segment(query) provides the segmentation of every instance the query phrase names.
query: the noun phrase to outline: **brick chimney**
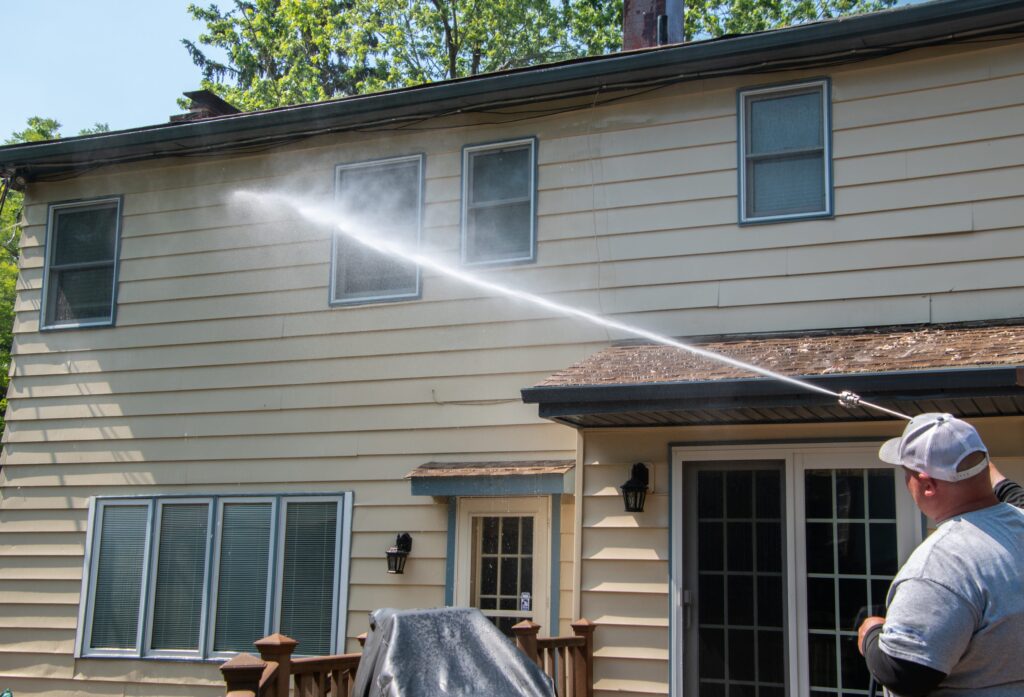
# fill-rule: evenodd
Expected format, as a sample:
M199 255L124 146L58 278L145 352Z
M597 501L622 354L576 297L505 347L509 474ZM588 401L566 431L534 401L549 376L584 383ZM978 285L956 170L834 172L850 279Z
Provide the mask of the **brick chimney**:
M683 0L624 0L623 21L623 51L683 42Z

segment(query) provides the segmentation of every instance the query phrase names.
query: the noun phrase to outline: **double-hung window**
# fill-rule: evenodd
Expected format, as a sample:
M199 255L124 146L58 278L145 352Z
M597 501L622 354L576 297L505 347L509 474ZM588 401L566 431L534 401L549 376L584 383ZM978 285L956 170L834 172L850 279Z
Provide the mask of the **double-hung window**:
M880 614L893 576L921 537L921 520L904 485L902 470L878 462L875 450L853 446L833 448L810 446L802 448L677 450L675 488L673 566L675 605L672 631L676 666L674 694L685 696L706 694L815 697L868 695L869 675L856 647L857 619L865 613Z
M276 631L298 640L299 654L316 655L342 652L345 632L351 494L324 496L281 496L104 498L95 500L91 510L78 647L79 656L215 658L253 649L253 642Z
M121 200L118 196L80 202L56 204L49 206L42 312L42 328L66 328L113 325L114 321L121 210Z
M336 198L347 224L354 226L353 232L368 239L379 239L414 252L418 250L422 217L423 155L415 155L379 161L339 165L336 170ZM330 288L330 304L335 305L403 300L420 297L420 273L417 265L371 248L355 239L339 233L333 236Z
M739 93L739 181L740 222L767 222L779 220L831 216L833 212L831 162L830 92L828 80L817 80L800 84L744 90Z
M466 147L463 152L462 262L467 265L500 264L529 262L535 260L536 176L536 138L501 143Z

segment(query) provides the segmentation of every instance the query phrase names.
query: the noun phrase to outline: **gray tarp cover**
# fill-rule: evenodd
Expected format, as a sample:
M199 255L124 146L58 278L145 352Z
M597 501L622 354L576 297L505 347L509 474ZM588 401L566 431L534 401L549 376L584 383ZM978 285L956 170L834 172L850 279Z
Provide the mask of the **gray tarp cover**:
M489 621L478 610L469 608L440 608L424 610L406 610L380 609L371 614L371 627L355 679L352 697L437 697L441 696L490 697L554 697L550 679Z

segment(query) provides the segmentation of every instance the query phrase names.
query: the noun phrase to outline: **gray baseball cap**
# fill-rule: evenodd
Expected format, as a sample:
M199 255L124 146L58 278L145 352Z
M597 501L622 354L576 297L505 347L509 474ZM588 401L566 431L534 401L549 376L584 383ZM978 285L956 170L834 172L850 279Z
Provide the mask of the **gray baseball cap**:
M886 441L879 450L879 458L884 462L905 467L939 480L954 482L968 479L982 472L988 465L988 451L974 427L950 414L934 413L925 413L914 417L906 427L902 436ZM958 472L958 467L965 457L979 451L987 455L982 461L966 470Z

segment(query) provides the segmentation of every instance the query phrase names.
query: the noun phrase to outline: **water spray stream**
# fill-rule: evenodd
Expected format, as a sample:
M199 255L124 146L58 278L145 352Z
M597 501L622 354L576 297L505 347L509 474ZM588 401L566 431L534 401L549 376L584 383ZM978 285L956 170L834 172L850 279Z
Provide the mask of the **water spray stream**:
M844 408L867 407L895 417L910 420L910 416L872 403L849 391L838 392L692 345L634 326L611 319L577 308L555 302L538 295L489 281L474 274L463 271L399 244L361 232L358 225L336 209L285 195L240 191L235 196L254 204L276 204L288 207L310 221L335 228L341 234L371 249L403 260L480 289L524 301L562 315L575 317L600 326L620 331L722 363L807 390L835 397Z

